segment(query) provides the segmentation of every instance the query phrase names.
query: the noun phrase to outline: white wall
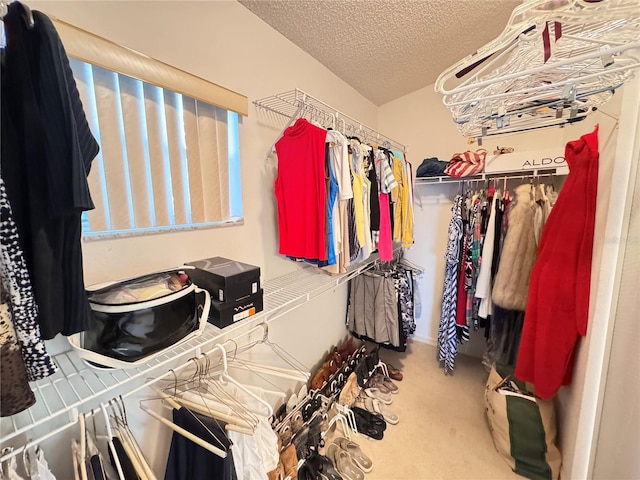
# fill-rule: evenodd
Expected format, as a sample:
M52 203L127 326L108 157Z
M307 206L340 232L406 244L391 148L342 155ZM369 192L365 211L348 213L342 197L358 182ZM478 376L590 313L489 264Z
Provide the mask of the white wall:
M598 393L585 395L584 387L588 375L599 375L599 371L587 371L592 335L599 336L609 317L594 319L594 300L609 293L598 292L599 282L610 278L611 272L601 273L601 268L606 268L606 261L601 264L609 204L609 194L617 189L612 184L612 174L616 160L616 121L610 117L619 115L623 92L619 90L611 101L585 121L563 128L549 128L531 132L486 138L483 147L490 152L498 146L514 147L517 152L552 148L563 154L565 144L592 130L596 123L600 123L600 169L592 280L592 302L589 322L594 325L579 345L572 386L561 389L557 397L560 443L564 461L563 475L570 479L574 470L574 455L580 465L588 464L588 454L575 451L579 428L590 420L577 414L583 405L588 404L592 424L595 406L589 401ZM459 188L456 184L428 185L415 185L415 195L418 203L415 207L415 245L406 255L411 261L426 268L419 284L423 313L417 320L416 338L431 344L436 342L441 305L445 263L444 258L452 201ZM415 171L424 158L431 157L448 160L457 152L479 148L475 143L471 145L458 133L449 111L442 103L441 96L428 86L380 107L378 117L378 127L381 132L409 146L408 157ZM483 331L471 334L471 341L460 348L459 352L481 357L484 348Z
M247 95L251 101L298 87L368 124L376 126L376 107L319 63L234 0L207 2L194 1L122 2L33 1L30 6L56 16L71 23L240 93ZM273 168L266 168L264 155L281 131L259 123L255 107L250 103L249 117L243 119L240 131L243 197L245 225L238 227L156 235L151 239L145 236L133 238L87 242L84 247L85 261L85 278L87 284L119 279L145 271L172 266L187 260L218 255L231 257L262 266L265 278L271 278L291 268L290 262L277 258L275 207L273 199Z
M298 87L368 125L375 126L377 108L331 72L235 1L120 2L110 1L93 2L33 1L28 6L37 9L248 96L251 101ZM277 255L277 227L273 192L274 160L265 163L265 154L276 139L281 129L266 121L250 103L249 116L243 119L240 128L241 170L245 222L243 226L87 242L83 244L85 281L89 284L124 278L180 264L186 261L220 255L261 266L263 282L299 267ZM309 366L318 362L325 351L346 334L344 319L346 303L346 287L330 292L274 323L270 330L275 340ZM135 399L128 403L128 411L143 450L152 460L154 468L161 478L166 460L170 431L140 411ZM59 479L71 478L68 438L57 437L45 445L45 452ZM63 342L57 340L53 348L62 348Z

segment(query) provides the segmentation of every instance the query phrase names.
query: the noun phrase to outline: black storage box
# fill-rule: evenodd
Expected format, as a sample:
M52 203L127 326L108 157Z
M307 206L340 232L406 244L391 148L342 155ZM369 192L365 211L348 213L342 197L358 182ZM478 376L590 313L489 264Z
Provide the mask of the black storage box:
M213 300L211 302L211 307L208 322L220 328L226 327L236 322L250 317L263 310L263 291L261 288L257 293L236 301L220 302Z
M200 287L209 291L213 300L220 302L234 302L248 296L257 294L260 290L260 268L255 266L228 259L223 257L215 257L186 263L196 268L188 271L188 275L194 283Z

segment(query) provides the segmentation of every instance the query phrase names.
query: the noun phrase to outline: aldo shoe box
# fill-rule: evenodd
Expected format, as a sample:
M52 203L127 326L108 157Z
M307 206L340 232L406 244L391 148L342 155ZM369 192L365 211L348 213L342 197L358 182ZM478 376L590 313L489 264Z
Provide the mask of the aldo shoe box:
M215 257L191 262L185 264L196 268L188 271L188 275L195 284L201 288L208 290L213 300L217 302L234 302L252 295L261 294L260 279L260 268L255 266L228 259L223 257Z
M220 328L223 328L241 320L248 318L263 310L263 291L262 289L256 293L238 301L219 302L212 299L208 322Z

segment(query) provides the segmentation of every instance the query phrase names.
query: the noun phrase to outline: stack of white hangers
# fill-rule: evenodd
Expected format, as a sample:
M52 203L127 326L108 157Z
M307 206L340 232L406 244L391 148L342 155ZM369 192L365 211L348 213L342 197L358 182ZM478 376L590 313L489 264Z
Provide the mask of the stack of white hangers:
M640 66L640 2L636 0L525 0L513 12L506 28L498 37L442 73L435 82L435 90L444 95L443 101L450 110L461 132L466 136L479 137L577 121L609 100L616 90L632 77L635 69ZM463 80L452 88L457 79Z

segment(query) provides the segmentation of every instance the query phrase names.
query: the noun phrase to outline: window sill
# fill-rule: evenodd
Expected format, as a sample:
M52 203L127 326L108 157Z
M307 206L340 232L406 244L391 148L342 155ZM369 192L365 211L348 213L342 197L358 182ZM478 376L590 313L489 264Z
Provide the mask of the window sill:
M198 224L193 224L181 226L153 227L142 229L123 230L110 232L84 233L82 235L83 242L89 241L106 240L120 238L133 237L149 235L154 235L167 233L184 232L190 231L231 227L244 225L244 217L234 217L228 220L220 222L214 222Z

